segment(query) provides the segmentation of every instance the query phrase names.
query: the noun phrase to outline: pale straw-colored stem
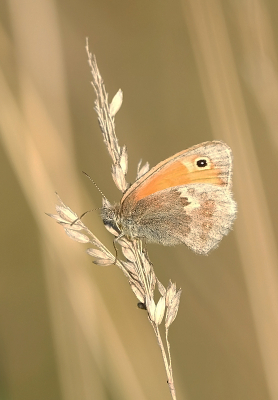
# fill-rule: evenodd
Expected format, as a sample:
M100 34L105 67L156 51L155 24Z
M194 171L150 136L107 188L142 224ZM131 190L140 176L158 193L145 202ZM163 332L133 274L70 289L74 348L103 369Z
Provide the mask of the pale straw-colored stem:
M172 371L170 353L170 347L168 348L169 358L169 363L168 361L165 349L164 348L163 342L160 334L158 326L154 324L152 324L154 330L158 341L159 346L161 350L162 356L164 363L165 368L167 377L167 383L169 387L170 393L172 397L173 400L177 399L176 398L176 394L174 385L174 381Z

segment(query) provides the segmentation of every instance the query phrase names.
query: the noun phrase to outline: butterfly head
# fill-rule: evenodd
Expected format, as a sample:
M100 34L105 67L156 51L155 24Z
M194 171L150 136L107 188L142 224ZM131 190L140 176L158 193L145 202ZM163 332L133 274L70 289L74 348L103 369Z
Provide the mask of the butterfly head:
M121 233L120 224L119 211L120 207L118 204L114 205L110 204L107 199L103 199L103 206L101 209L101 217L105 226L109 231L114 230L116 234L120 234Z

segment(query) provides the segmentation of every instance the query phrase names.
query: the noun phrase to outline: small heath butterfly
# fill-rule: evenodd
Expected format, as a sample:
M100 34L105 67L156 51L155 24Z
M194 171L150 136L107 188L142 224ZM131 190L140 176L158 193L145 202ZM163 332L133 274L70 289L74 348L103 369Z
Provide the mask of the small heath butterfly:
M233 199L231 191L232 183L232 153L228 145L220 141L212 141L202 143L180 152L158 164L134 182L125 192L120 203L113 206L109 204L101 209L101 214L103 221L106 226L114 229L119 235L116 240L124 236L129 239L139 238L151 242L170 246L180 244L185 244L196 253L205 255L211 250L217 247L222 237L228 233L236 216L236 203Z

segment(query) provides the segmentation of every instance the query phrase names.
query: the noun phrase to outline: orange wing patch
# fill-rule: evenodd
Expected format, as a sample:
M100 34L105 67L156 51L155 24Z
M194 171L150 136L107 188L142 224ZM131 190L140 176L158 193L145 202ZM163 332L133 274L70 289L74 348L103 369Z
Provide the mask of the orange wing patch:
M172 187L185 185L193 183L204 183L218 185L222 186L226 183L220 178L221 170L215 168L211 162L209 168L198 168L195 164L195 158L200 158L195 155L190 157L186 156L172 163L168 166L164 166L161 170L148 177L134 192L134 200L139 201L139 200L159 191Z

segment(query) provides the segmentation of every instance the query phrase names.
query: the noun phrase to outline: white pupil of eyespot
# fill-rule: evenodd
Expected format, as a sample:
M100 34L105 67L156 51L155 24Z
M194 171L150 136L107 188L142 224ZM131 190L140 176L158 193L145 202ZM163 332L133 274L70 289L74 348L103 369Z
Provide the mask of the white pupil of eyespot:
M202 168L207 166L208 164L206 159L199 159L196 164L197 164L198 167Z

